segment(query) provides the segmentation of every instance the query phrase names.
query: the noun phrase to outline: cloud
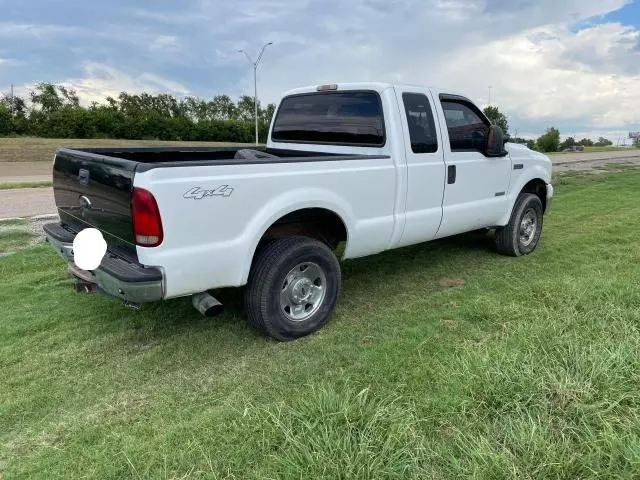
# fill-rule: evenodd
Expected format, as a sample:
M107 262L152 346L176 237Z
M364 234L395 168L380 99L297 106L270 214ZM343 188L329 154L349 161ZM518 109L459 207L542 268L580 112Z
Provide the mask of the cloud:
M108 96L117 97L120 92L125 91L131 93L157 93L166 92L181 96L189 94L189 89L180 83L167 79L151 73L143 73L134 76L110 66L94 62L88 62L83 65L84 73L83 77L66 79L60 83L76 90L85 105L95 101L101 103Z
M5 38L15 40L28 38L43 39L49 38L54 36L69 35L76 35L83 31L79 27L55 25L50 24L32 23L0 22L0 38Z
M186 0L178 4L137 2L135 7L125 0L114 0L102 6L98 17L93 9L67 0L61 0L44 14L32 6L15 22L0 22L0 36L9 49L0 56L19 58L22 51L28 65L18 70L5 63L2 68L10 82L63 81L75 85L84 100L116 94L121 90L187 92L204 97L226 92L232 96L253 92L253 75L245 58L235 51L242 47L255 57L265 42L272 41L258 72L258 85L261 102L277 101L283 91L300 85L369 80L438 85L461 91L482 104L487 102L488 85L493 85L494 99L520 131L540 132L552 124L564 131L612 131L625 125L640 130L640 120L633 105L639 105L640 35L638 28L607 22L604 16L623 7L628 0L348 0ZM45 9L45 0L33 0Z
M640 112L632 105L640 105L640 73L634 64L637 60L637 54L623 55L625 39L630 33L626 27L610 25L598 25L575 35L567 30L555 29L552 36L535 42L525 36L518 36L467 49L452 57L449 63L440 67L435 73L442 80L453 78L460 79L455 82L458 86L481 96L481 90L485 85L474 85L472 80L463 80L464 73L485 71L500 72L489 79L500 106L514 117L531 122L537 120L548 125L556 121L574 121L590 127L606 128L640 123ZM580 36L588 37L595 47L589 49L590 54L581 59L577 53L584 52ZM620 57L615 63L608 60L612 55L615 51Z
M639 30L612 23L597 24L574 31L574 22L602 15L625 4L620 0L515 1L428 0L419 7L407 1L388 11L382 3L361 2L358 19L346 13L355 7L330 4L338 10L329 16L320 14L308 34L305 46L278 48L277 42L261 69L262 93L276 99L282 90L305 84L330 83L351 80L373 80L436 85L461 91L482 104L486 104L490 84L500 108L506 111L515 126L540 132L552 124L569 126L586 131L640 124L638 109L633 105L640 105L640 53L638 46ZM248 90L251 84L248 74L241 85Z

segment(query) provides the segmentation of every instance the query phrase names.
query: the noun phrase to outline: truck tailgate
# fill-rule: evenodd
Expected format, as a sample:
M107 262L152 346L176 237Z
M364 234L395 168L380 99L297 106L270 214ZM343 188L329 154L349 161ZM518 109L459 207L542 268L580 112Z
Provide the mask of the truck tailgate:
M137 259L132 222L131 201L134 174L137 162L75 150L60 149L56 153L53 169L53 182L55 199L61 222L77 232L85 228L95 228L101 231L111 251L133 260Z

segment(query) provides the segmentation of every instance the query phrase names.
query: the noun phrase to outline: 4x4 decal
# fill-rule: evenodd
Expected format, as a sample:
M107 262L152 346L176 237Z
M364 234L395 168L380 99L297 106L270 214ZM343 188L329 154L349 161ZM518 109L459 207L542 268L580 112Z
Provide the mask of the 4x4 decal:
M222 185L211 190L203 189L199 187L194 187L184 193L183 197L187 199L191 198L195 200L200 200L206 197L212 197L216 196L227 197L231 196L234 190L235 189L227 185Z

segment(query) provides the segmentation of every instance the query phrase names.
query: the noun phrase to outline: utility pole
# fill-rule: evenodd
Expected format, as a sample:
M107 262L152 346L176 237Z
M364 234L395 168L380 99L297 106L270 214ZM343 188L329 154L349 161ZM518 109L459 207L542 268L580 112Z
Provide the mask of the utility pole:
M491 106L492 94L492 87L490 84L488 88L489 90L489 92L488 105Z
M10 103L11 101L10 112L11 116L13 116L14 112L14 88L13 84L11 84L10 95Z
M261 51L255 63L245 50L238 50L239 53L243 53L247 59L253 67L254 81L254 104L255 126L255 143L257 146L259 142L258 137L259 133L258 124L258 107L257 84L257 69L260 62L263 56L265 49L269 46L273 44L273 42L268 42L263 46Z

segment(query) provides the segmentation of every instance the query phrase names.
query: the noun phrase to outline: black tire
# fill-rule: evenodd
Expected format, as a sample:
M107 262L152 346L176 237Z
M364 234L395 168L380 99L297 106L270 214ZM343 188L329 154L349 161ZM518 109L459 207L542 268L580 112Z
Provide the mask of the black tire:
M497 228L496 230L495 239L496 246L499 253L510 256L517 256L526 255L534 251L538 244L542 232L543 224L543 208L542 203L539 197L533 194L525 193L521 193L518 198L514 206L509 222L506 226ZM520 234L521 224L525 215L532 213L536 222L531 239L524 241Z
M336 304L340 289L341 279L340 265L332 250L322 242L306 237L294 236L271 241L256 253L244 294L245 309L251 325L265 332L272 337L280 341L289 341L309 334L321 328L328 320ZM324 296L314 307L315 311L306 318L299 320L292 319L287 312L281 306L280 298L288 276L297 266L307 263L313 264L315 269L320 269L324 278Z

